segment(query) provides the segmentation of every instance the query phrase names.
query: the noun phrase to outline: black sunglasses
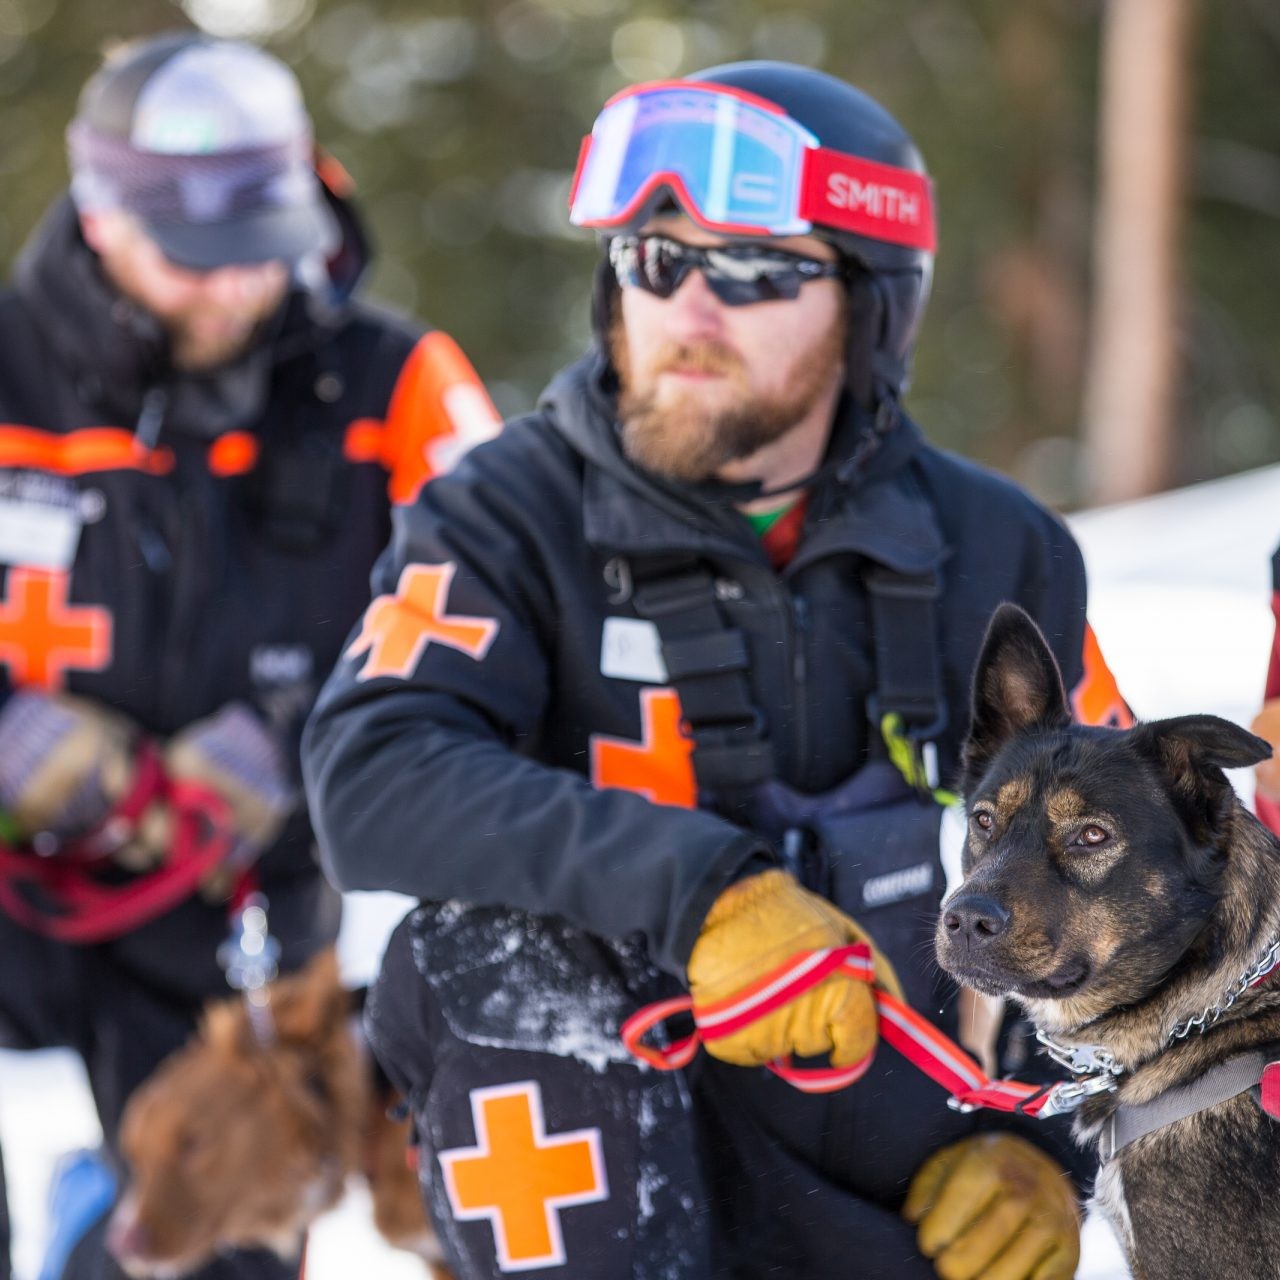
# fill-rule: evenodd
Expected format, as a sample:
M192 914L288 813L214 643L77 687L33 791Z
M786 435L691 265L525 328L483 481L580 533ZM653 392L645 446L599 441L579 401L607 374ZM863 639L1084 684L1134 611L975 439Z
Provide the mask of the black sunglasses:
M609 244L609 257L619 285L638 288L663 299L670 298L691 271L699 270L715 296L726 305L739 306L777 300L795 300L803 283L809 280L842 277L842 266L778 249L744 243L706 248L692 246L657 234L615 237Z

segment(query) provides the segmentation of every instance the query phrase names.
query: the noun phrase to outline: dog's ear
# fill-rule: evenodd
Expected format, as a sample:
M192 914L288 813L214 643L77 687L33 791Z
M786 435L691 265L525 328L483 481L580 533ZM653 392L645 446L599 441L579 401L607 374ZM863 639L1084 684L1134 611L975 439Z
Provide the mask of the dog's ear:
M1192 715L1140 724L1130 732L1130 741L1147 757L1153 760L1171 782L1174 797L1199 842L1213 843L1235 801L1234 792L1222 769L1247 767L1270 757L1273 751L1266 741L1227 720L1211 715Z
M336 954L331 947L317 954L297 975L278 980L272 991L272 1012L278 1034L285 1040L313 1043L344 1026L352 1011L351 995L341 984Z
M992 617L976 667L973 686L971 730L961 754L966 787L1015 734L1033 727L1058 728L1070 723L1070 713L1058 665L1040 630L1027 613L1014 604L1002 604Z
M242 1001L238 998L223 998L208 1003L205 1007L199 1025L199 1035L211 1048L227 1057L244 1056L252 1052L253 1042L243 1010Z

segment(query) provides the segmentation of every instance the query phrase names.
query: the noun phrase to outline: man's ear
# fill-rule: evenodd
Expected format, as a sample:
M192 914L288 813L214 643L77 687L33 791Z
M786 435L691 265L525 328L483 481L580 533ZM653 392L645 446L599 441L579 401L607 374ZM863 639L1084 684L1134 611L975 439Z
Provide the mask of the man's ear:
M78 214L81 233L86 244L99 256L110 256L137 235L138 226L128 214L116 209L81 209Z
M1234 792L1222 769L1248 767L1272 756L1271 744L1231 722L1213 715L1192 715L1140 724L1131 731L1130 740L1137 749L1155 763L1170 781L1174 798L1198 841L1211 843L1234 804Z
M85 243L96 253L101 254L107 246L109 229L107 220L102 214L89 210L82 210L79 214L80 229Z
M1034 727L1057 728L1070 724L1070 712L1058 665L1040 630L1027 613L1014 604L1002 604L992 617L975 670L972 694L972 716L970 734L961 752L966 787L985 767L997 752L1020 732Z

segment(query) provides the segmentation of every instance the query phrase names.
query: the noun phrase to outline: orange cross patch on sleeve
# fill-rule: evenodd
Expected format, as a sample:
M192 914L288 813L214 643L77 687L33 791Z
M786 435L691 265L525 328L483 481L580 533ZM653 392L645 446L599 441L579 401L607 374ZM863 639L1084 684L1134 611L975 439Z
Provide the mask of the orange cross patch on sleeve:
M378 596L366 610L361 631L346 651L347 658L366 657L357 677L360 681L385 676L408 679L429 644L438 643L466 654L478 662L483 660L500 629L497 619L446 614L447 595L457 567L452 561L437 565L407 565L401 573L395 594Z
M1120 728L1130 728L1134 723L1134 715L1120 692L1116 681L1106 662L1091 626L1086 621L1083 650L1083 677L1071 694L1072 708L1076 721L1082 724Z
M567 1258L560 1222L562 1209L607 1200L609 1195L600 1130L596 1126L552 1136L546 1133L540 1086L535 1080L472 1090L470 1098L477 1141L475 1146L442 1151L438 1156L448 1200L457 1221L488 1219L493 1229L499 1270L506 1272L565 1265Z

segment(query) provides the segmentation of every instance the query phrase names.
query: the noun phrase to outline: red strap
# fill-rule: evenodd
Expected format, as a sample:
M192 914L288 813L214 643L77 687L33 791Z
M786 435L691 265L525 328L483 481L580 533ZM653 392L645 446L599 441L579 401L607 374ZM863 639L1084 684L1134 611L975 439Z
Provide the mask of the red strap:
M1262 1109L1272 1118L1280 1118L1280 1062L1272 1062L1264 1067L1260 1082L1260 1101Z
M61 852L46 859L0 844L0 908L16 922L41 935L68 943L89 944L116 938L177 907L197 890L202 881L228 856L234 844L234 828L228 803L211 788L188 782L171 782L161 774L163 792L173 811L176 823L173 847L164 862L154 870L120 885L105 885L94 878L85 866L86 854L65 858ZM48 908L38 905L19 890L21 884L31 885L53 905Z
M798 953L748 987L722 1000L695 1008L691 996L675 997L646 1006L624 1022L619 1032L626 1047L636 1056L661 1070L675 1070L691 1062L702 1042L723 1038L769 1014L838 971L851 978L871 982L874 976L870 947L863 942L842 947ZM766 1064L771 1071L806 1092L828 1092L851 1084L868 1070L874 1055L870 1055L850 1067L796 1068L787 1058ZM692 1014L695 1025L692 1033L663 1048L644 1044L642 1037L655 1026L684 1011Z
M60 861L94 862L110 856L134 829L148 807L165 796L167 789L167 781L159 753L152 743L143 738L135 750L133 776L128 791L113 807L102 821L82 836L63 845L54 856Z
M646 1006L624 1022L619 1032L631 1053L661 1070L675 1070L691 1062L701 1042L729 1035L800 995L838 970L853 981L875 981L870 948L864 943L844 947L799 953L747 989L710 1006L695 1007L690 996L680 996ZM992 1080L967 1052L900 999L882 990L875 990L880 1037L951 1094L960 1105L1036 1115L1045 1104L1048 1090L1041 1086L1009 1080ZM768 1063L768 1069L804 1092L829 1092L849 1086L867 1072L874 1054L849 1067L795 1068L788 1058ZM666 1048L643 1044L642 1036L670 1016L689 1011L696 1025L692 1033Z

